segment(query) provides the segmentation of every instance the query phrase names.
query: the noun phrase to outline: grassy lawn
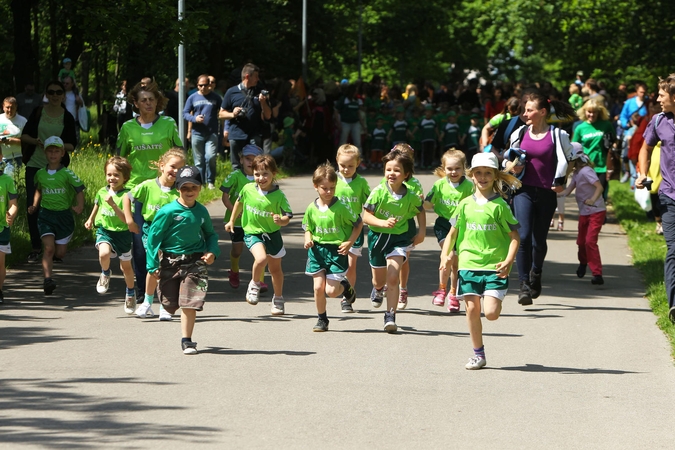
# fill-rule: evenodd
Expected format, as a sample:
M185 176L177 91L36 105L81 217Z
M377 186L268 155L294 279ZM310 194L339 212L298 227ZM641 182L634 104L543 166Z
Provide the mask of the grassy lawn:
M613 180L610 185L610 196L616 217L628 236L628 242L633 254L633 264L641 271L646 289L646 295L657 318L657 324L669 338L672 348L671 353L675 357L675 326L668 318L668 306L663 279L666 250L666 244L664 238L655 233L655 222L647 218L645 213L638 205L628 184L622 184Z

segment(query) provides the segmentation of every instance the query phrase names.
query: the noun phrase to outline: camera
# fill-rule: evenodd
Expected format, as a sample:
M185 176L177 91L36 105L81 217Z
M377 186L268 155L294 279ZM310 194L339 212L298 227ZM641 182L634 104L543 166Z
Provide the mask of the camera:
M245 116L247 112L246 108L240 107L240 109L236 116L237 118Z
M652 184L653 184L653 180L651 178L647 177L645 180L643 180L642 184L646 190L651 190Z
M269 97L269 91L267 90L261 90L261 94L266 97Z

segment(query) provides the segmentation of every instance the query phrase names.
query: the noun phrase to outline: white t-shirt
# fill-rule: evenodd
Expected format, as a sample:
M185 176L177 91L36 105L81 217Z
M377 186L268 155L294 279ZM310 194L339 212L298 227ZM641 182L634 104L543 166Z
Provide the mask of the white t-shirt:
M77 121L78 118L77 113L77 102L76 104L77 95L72 91L67 91L65 94L65 105L66 109L70 112L73 117Z
M0 135L6 137L19 138L27 122L27 119L20 115L16 114L12 119L8 118L4 113L0 115ZM1 146L3 158L9 159L21 156L21 143L12 144L12 145L3 143Z

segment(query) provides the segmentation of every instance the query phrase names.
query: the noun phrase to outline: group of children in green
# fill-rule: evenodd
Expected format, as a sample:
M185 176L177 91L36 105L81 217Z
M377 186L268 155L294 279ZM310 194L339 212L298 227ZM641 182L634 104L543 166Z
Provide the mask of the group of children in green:
M482 336L481 298L487 320L497 320L508 285L508 276L519 246L518 224L503 196L521 185L517 178L500 170L494 153L477 153L468 170L465 152L453 149L444 152L436 172L439 178L425 197L420 182L413 176L414 151L409 144L396 144L382 159L384 178L373 190L356 171L362 161L357 147L346 144L337 149L337 172L328 162L316 168L312 182L319 196L306 209L303 220L304 247L308 252L306 274L312 277L318 320L312 330L322 332L330 329L325 297L341 297L341 311L350 314L355 297L356 267L364 242L364 224L368 226L368 247L373 283L370 299L373 307L378 309L386 299L384 331L397 332L396 311L407 307L408 258L412 249L424 241L426 228L425 209L433 209L439 215L433 227L441 252L438 287L431 302L436 306L447 306L450 313L459 313L459 299L464 298L474 354L465 368L478 370L486 365ZM191 340L197 311L202 311L208 286L207 268L219 255L218 238L207 209L196 201L203 181L197 167L185 166L185 153L176 147L163 154L155 165L160 175L127 189L133 167L125 157L111 156L105 163L106 186L100 189L85 227L96 230L96 244L102 271L96 286L98 293L106 293L110 284L110 258L118 256L126 284L125 313L154 318L152 307L155 290L160 301L160 320L169 320L180 307L181 313L182 350L186 354L197 354L197 344ZM265 266L271 274L273 290L271 314L285 315L281 258L286 254L280 230L294 217L287 199L276 183L277 167L273 158L251 143L240 153L240 167L230 173L221 186L222 200L226 207L225 226L231 238L229 282L234 289L239 287L239 262L244 243L254 257L252 276L246 291L246 302L255 305L267 286L263 283ZM36 174L37 192L28 213L39 211L39 228L43 243L44 294L51 295L57 286L52 277L52 259L63 257L74 230L73 213L81 214L84 204L82 180L60 162L64 154L63 141L54 135L44 142L48 165ZM5 229L0 235L0 261L9 251L9 229L17 213L16 190L11 177L0 175L0 206ZM142 234L146 253L147 274L144 301L137 306L132 265L132 233ZM134 216L134 206L142 215L142 230ZM0 264L0 283L4 281L4 264Z

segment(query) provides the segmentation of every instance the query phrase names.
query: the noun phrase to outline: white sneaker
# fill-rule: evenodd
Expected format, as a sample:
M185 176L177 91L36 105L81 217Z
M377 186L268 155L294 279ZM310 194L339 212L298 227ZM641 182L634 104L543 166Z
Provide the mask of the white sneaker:
M208 183L208 188L209 190L213 190L215 189L215 185L212 183Z
M260 288L259 284L252 281L249 284L246 295L246 300L249 304L253 305L257 304L259 300Z
M279 297L273 296L272 301L271 310L271 314L274 315L284 315L285 311L284 304L285 303L283 297Z
M110 276L103 273L101 273L98 281L96 287L98 294L102 294L107 292L109 288Z
M155 315L151 308L151 304L146 302L143 303L137 307L135 314L140 318L153 318Z
M162 321L172 321L173 319L172 315L161 306L160 307L159 316L159 320Z
M465 366L466 369L471 370L475 370L480 369L485 366L486 366L486 359L482 357L475 355L474 355Z
M134 314L134 311L136 307L136 302L135 295L131 294L133 295L126 295L125 298L124 312L129 315Z

